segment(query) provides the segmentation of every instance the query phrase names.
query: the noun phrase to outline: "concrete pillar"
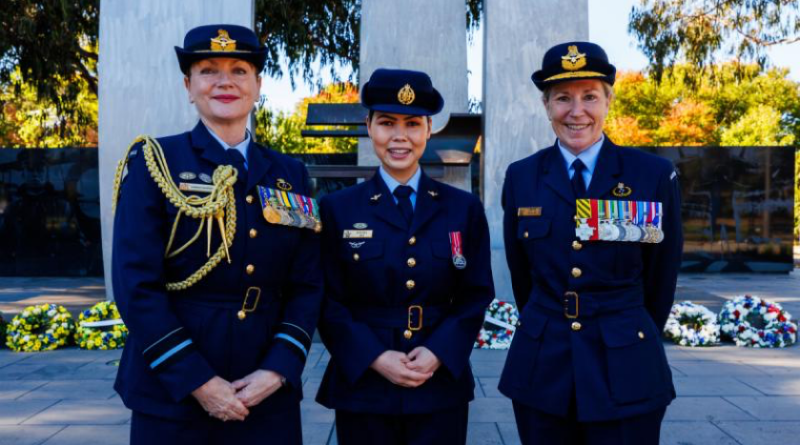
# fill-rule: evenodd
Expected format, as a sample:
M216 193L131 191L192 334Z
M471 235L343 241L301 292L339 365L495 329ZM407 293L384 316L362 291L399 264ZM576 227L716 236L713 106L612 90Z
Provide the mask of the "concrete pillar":
M154 0L138 0L134 2L101 0L100 16L99 95L99 149L100 191L103 249L107 296L113 298L110 275L113 217L111 210L111 196L116 165L133 139L140 134L162 136L190 130L198 120L194 107L189 103L173 46L183 46L183 37L188 30L196 26L214 23L229 23L252 27L254 22L254 0L229 0L221 3L204 0L186 0L178 2Z
M484 2L484 84L483 103L484 115L483 164L483 197L491 233L492 263L497 298L503 300L513 300L509 274L506 262L502 234L502 220L501 195L503 182L508 165L552 144L556 140L541 101L541 94L530 79L531 74L540 67L544 52L553 45L571 40L589 40L588 0L505 0Z
M444 128L451 113L464 113L468 111L466 28L466 12L464 0L407 0L401 1L363 0L361 16L360 69L360 85L364 84L376 68L398 68L424 71L430 75L436 88L444 96L445 106L441 113L433 117L433 131ZM468 189L469 179L469 168L454 167L446 169L445 175L448 183ZM359 165L379 165L369 140L365 139L359 142Z

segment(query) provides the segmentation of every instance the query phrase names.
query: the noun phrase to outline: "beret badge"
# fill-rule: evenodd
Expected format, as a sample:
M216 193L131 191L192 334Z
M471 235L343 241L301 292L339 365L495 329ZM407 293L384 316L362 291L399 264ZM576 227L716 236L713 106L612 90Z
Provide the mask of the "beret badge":
M232 51L236 51L236 40L231 39L227 31L221 28L218 32L218 36L210 39L210 50L213 51L225 52Z
M586 64L586 53L579 53L578 49L576 45L572 45L568 47L568 52L566 55L561 57L562 61L562 66L565 70L574 71L583 68Z
M415 93L409 84L406 84L398 91L397 98L400 103L404 105L408 105L414 102L415 98Z

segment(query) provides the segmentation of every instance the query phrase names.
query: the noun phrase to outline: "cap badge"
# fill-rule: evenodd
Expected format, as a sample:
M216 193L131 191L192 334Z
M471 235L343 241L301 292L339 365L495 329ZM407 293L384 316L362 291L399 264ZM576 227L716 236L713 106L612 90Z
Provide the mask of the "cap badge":
M414 102L415 98L415 93L409 84L404 85L398 92L397 98L400 103L404 105L408 105Z
M217 38L211 38L210 51L216 51L225 52L236 51L236 40L231 39L227 31L223 29L219 29Z
M576 45L572 45L568 47L568 52L566 56L562 56L562 67L566 70L572 71L580 69L586 66L586 53L579 53Z

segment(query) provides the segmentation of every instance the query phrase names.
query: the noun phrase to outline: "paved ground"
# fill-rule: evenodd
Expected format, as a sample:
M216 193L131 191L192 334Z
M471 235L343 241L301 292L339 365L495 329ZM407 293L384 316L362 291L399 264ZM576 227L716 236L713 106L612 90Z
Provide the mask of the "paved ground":
M726 346L704 349L682 348L667 344L667 351L673 371L679 397L669 408L663 428L662 443L670 445L729 445L793 444L800 442L800 346L780 350L756 350ZM129 414L112 389L119 351L83 351L72 348L45 353L22 354L0 349L0 445L127 444ZM510 403L496 389L506 352L475 350L472 356L472 365L476 378L476 399L470 406L469 444L519 444ZM678 299L692 299L717 309L724 299L747 292L782 302L795 316L800 314L800 276L794 274L787 276L688 275L679 280ZM10 290L10 283L0 280L0 311L21 307L23 301L50 301L54 297L78 307L102 297L102 281L33 280L16 282L16 291ZM320 343L314 343L303 379L307 400L302 403L304 436L306 444L336 444L332 412L312 402L329 356Z

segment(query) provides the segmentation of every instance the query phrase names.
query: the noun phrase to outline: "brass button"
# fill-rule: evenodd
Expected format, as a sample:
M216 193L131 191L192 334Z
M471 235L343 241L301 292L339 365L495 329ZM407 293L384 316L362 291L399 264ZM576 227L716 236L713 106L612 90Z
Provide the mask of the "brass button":
M246 272L248 275L252 275L253 274L255 269L254 265L250 264L246 266Z
M582 270L576 267L572 269L571 273L573 277L578 278L582 275Z
M572 246L572 248L576 251L578 251L582 249L582 244L576 240L577 241L573 241Z
M358 261L360 258L359 254L358 253L354 253L353 255L353 259L354 261Z
M576 321L571 324L571 329L574 331L579 331L582 327L581 323L580 323Z
M249 233L249 237L252 238L256 238L258 233L256 229L250 229Z
M416 266L416 260L412 257L413 258L408 258L407 263L408 267L412 268Z
M251 195L247 195L245 199L248 204L252 204L254 200L253 196Z
M414 288L415 286L415 282L412 280L408 280L406 283L406 287L410 290Z
M415 245L416 243L416 238L417 237L413 236L408 240L408 244L411 245Z
M638 335L640 339L644 339L645 338L645 334L641 331L640 332L639 330Z
M523 233L523 237L527 239L528 237L529 239L529 233L530 232L526 231Z

